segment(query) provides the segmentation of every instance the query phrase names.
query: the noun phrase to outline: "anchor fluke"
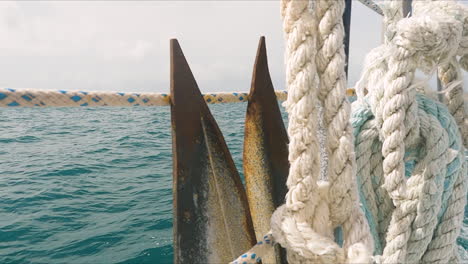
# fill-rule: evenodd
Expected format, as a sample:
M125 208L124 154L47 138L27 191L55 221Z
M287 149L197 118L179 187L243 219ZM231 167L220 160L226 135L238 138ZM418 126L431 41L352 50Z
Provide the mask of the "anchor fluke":
M245 123L245 134L244 143L243 162L247 194L257 239L261 239L270 229L270 218L275 209L283 203L287 191L286 182L289 168L288 155L288 138L270 76L268 66L265 38L261 37L259 43L254 67ZM263 257L265 263L279 263L285 263L284 250L282 254L278 244L276 256L272 255Z
M173 178L174 242L174 263L228 263L247 250L255 243L255 238L245 191L229 151L220 130L203 99L200 91L188 64L177 40L173 39L170 44L171 50L171 109L173 152Z

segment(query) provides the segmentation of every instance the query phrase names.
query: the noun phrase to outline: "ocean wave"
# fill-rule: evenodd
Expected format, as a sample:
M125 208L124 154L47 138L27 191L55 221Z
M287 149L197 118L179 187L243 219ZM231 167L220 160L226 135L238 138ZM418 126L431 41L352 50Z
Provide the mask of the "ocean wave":
M109 263L133 264L156 263L172 263L172 149L170 113L168 107L150 107L144 108L67 108L25 109L6 109L2 119L1 154L4 158L0 166L0 263L62 263L73 264L94 263L105 264ZM209 106L218 122L239 171L242 176L242 160L243 125L246 103Z

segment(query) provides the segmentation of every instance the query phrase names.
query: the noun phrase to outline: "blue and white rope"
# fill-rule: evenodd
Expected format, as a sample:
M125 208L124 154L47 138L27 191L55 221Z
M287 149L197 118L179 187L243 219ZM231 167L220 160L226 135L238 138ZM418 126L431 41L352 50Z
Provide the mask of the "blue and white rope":
M113 92L97 92L76 91L54 90L13 89L7 88L5 89L0 89L0 107L87 107L110 106L166 106L170 104L170 94L160 93L135 93ZM203 94L205 102L209 104L246 102L248 99L248 93L242 92L222 92L220 93L211 93ZM277 98L282 101L287 99L287 91L275 91Z
M258 243L247 252L240 256L235 260L230 264L252 264L259 263L261 260L261 256L263 256L269 252L273 247L275 243L271 232L269 232L269 233L265 235L261 241L257 242Z
M162 93L153 93L109 92L105 91L101 92L97 91L92 92L84 91L52 90L22 89L0 88L0 107L89 107L112 106L166 106L170 105L170 94ZM244 92L219 92L217 93L210 93L202 94L204 99L207 104L230 103L248 102L248 93ZM287 100L287 91L278 89L275 93L278 100L283 101ZM347 90L348 96L355 96L355 90L351 88Z

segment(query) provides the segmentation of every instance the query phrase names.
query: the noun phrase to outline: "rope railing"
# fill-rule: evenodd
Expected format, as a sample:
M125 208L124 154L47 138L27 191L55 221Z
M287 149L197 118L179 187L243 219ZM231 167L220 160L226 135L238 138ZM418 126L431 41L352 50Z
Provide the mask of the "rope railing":
M170 94L162 93L146 93L124 92L118 92L96 91L92 92L80 91L50 90L39 90L25 89L17 90L9 89L0 89L0 107L87 107L110 106L166 106L170 104ZM203 94L206 103L212 104L219 103L229 103L246 102L248 99L248 93L242 92L220 92L218 93L209 93ZM279 100L285 100L287 96L287 91L275 91Z
M51 90L17 89L5 88L0 90L0 107L89 107L112 106L124 107L127 106L166 106L170 105L170 94L162 93L146 93L124 92L93 91L95 92L79 91ZM236 103L248 101L248 93L244 92L219 92L215 93L207 93L203 94L204 101L209 104L228 103ZM279 90L275 92L278 100L283 101L287 99L287 91ZM353 95L355 90L349 89L348 94Z
M145 93L123 92L96 91L92 92L82 91L50 90L23 89L0 88L0 107L84 107L115 106L119 107L128 106L166 106L170 105L170 94L164 93ZM209 104L226 103L235 103L248 101L248 93L244 92L219 92L215 93L209 93L203 94L204 101ZM371 0L358 0L362 3L382 16L383 14L380 6ZM275 92L278 100L283 101L287 100L287 91L279 90ZM347 96L355 96L354 89L348 89Z

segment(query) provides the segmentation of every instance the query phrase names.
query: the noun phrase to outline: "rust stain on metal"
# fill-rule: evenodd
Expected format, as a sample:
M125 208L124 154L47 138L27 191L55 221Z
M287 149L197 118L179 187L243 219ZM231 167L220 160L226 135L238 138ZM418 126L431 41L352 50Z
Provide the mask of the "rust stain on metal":
M180 47L174 38L171 42L171 110L173 157L173 163L174 257L174 263L228 263L250 248L255 242L255 237L252 222L245 192L231 156L220 130L204 101L196 82Z
M245 174L247 195L254 225L257 239L261 239L264 234L270 230L270 219L275 208L284 203L284 198L287 191L286 182L289 170L288 153L288 138L270 76L268 66L265 42L265 38L261 37L259 44L254 68L245 124L245 133L243 159L244 173ZM262 259L267 263L277 263L285 263L284 253L280 254L278 249L276 256L272 255Z

